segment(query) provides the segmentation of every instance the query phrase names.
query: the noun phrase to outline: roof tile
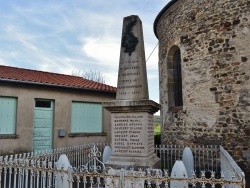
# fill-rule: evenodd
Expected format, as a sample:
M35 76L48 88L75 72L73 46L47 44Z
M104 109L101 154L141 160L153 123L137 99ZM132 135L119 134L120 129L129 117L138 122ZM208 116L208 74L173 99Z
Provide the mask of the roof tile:
M2 80L6 80L13 81L13 80L26 82L29 83L35 83L52 85L64 87L72 87L82 89L90 89L107 92L116 92L116 88L115 87L85 79L81 77L69 75L60 74L48 72L26 69L1 65L0 66L0 81Z

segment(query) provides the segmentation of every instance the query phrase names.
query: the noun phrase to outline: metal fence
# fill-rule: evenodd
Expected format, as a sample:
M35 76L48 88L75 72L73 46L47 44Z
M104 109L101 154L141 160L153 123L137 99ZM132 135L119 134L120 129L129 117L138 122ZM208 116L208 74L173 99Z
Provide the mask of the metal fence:
M220 172L220 150L219 146L213 145L206 145L208 146L200 145L196 145L191 148L193 153L194 161L194 169L197 176L202 173L200 172L203 171L207 171ZM167 169L171 170L176 160L181 160L185 146L175 145L159 145L161 146L156 146L155 151L158 156L161 160L161 168L163 169Z
M98 147L101 152L108 143L96 143L94 144L88 144L75 146L56 149L51 150L41 151L26 153L12 155L0 156L0 182L1 188L37 188L41 187L44 188L50 187L54 187L56 179L55 174L61 170L56 168L56 164L61 154L66 154L72 166L79 166L83 164L86 164L89 159L88 155L89 153L89 148L94 145Z
M101 161L101 154L104 148L107 144L90 144L78 146L70 147L35 153L30 153L6 156L0 156L0 182L1 188L53 188L51 187L64 188L109 187L115 188L122 187L154 187L158 188L171 187L199 187L203 188L208 187L214 188L221 187L245 187L245 179L244 174L228 153L222 147L212 146L196 146L192 148L194 159L194 170L191 177L180 177L170 174L176 160L182 159L184 146L159 146L154 149L161 160L161 169L154 169L150 168L140 169L113 169L105 166ZM62 167L58 168L57 162L61 154L66 154L71 165L67 168Z

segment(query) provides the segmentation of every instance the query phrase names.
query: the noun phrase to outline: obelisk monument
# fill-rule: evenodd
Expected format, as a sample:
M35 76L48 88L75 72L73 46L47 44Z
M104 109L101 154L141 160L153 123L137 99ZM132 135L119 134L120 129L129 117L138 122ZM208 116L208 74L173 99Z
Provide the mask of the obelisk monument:
M159 163L159 159L154 152L154 135L153 114L159 110L160 105L149 99L147 77L144 46L142 24L140 18L137 16L132 15L124 18L123 22L122 39L121 44L119 68L117 89L116 100L114 101L102 103L104 107L111 112L112 140L111 147L112 145L112 155L106 163L106 165L117 168L122 167L142 167L155 166Z

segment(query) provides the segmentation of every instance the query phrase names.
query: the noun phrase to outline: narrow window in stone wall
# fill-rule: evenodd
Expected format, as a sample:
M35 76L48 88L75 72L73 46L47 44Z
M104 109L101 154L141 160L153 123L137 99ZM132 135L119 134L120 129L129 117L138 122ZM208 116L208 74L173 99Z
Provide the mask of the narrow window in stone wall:
M176 50L173 57L174 59L173 67L174 85L174 93L175 107L182 106L183 106L182 91L182 81L181 64L181 60L180 49Z
M173 46L169 51L167 59L167 82L168 100L168 104L169 110L176 110L180 109L181 108L178 108L183 106L182 86L182 85L181 56L181 52L178 46Z

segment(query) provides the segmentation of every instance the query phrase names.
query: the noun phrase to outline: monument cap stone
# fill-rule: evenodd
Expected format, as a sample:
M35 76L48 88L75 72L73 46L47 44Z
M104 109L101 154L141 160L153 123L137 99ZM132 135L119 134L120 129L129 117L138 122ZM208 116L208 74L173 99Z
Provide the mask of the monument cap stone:
M116 100L132 100L149 99L147 79L146 68L145 56L143 34L142 27L142 23L139 17L135 15L130 15L132 16L125 17L123 21L122 39L121 42L120 58L117 89Z

